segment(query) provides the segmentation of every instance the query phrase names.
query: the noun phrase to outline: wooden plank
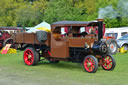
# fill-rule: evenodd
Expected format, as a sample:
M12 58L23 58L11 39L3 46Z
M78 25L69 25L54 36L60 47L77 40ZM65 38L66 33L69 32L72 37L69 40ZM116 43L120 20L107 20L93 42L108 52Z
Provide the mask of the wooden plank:
M11 46L11 44L6 44L6 45L2 50L1 54L7 54L8 51Z

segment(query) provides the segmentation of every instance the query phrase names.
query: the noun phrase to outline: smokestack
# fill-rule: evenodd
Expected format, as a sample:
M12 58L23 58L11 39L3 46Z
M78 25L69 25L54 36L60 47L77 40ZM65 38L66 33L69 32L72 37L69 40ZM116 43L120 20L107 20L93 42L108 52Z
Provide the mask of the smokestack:
M103 21L105 20L101 19L97 19L98 23L98 41L100 41L103 37Z

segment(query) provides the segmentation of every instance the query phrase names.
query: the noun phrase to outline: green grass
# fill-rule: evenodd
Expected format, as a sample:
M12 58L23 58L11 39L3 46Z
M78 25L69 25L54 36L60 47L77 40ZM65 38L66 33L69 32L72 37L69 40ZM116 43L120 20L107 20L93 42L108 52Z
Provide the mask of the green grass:
M128 85L128 53L122 54L119 53L115 55L113 55L116 61L116 66L114 70L112 71L106 71L99 67L96 73L90 73L84 72L81 65L76 63L66 62L61 62L57 64L48 64L50 63L46 61L42 61L36 66L28 66L24 65L22 57L23 53L24 52L18 51L18 53L16 54L8 54L4 55L0 54L0 85Z

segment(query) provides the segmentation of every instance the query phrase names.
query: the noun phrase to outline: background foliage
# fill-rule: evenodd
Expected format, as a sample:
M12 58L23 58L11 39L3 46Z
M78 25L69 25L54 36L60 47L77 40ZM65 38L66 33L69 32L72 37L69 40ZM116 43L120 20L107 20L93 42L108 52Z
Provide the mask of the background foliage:
M97 18L104 18L105 22L107 27L113 27L128 26L128 0L1 0L0 5L0 26L20 26L24 27L31 26L36 26L34 25L41 23L39 22L45 21L51 24L52 23L56 21L63 20L68 20L85 21L94 20Z

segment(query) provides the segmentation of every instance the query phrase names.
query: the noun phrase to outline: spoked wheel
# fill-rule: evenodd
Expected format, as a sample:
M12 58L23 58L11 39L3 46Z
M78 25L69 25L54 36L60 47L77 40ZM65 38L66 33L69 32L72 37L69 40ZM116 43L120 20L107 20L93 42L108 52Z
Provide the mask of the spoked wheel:
M29 66L32 65L36 65L37 64L39 59L39 55L35 49L31 47L29 47L25 49L23 57L24 61L25 64Z
M11 48L13 45L13 39L11 38L9 38L5 40L4 39L3 46L6 46L6 44L11 44Z
M116 63L113 57L114 56L108 55L107 55L103 57L102 60L102 68L105 70L113 70L115 67Z
M95 73L97 71L98 67L98 63L97 59L93 56L91 55L87 55L89 56L86 56L83 62L83 64L85 71L89 72L90 73Z
M110 46L109 47L112 53L115 53L117 49L117 45L114 43L110 43Z
M117 43L114 39L109 39L108 41L107 39L108 46L109 44L108 49L108 53L111 54L115 54L116 53L118 48Z

